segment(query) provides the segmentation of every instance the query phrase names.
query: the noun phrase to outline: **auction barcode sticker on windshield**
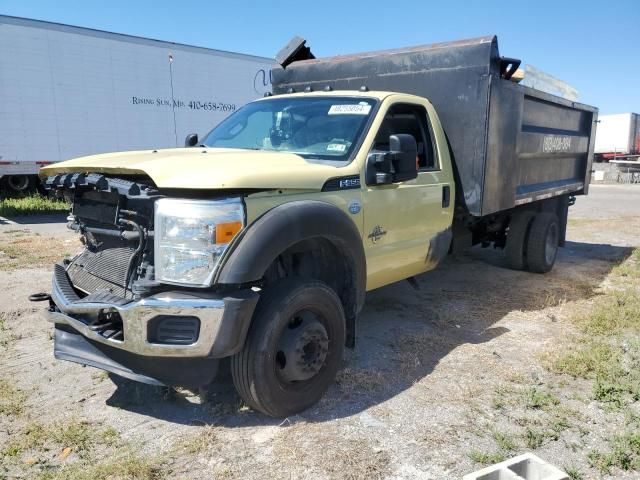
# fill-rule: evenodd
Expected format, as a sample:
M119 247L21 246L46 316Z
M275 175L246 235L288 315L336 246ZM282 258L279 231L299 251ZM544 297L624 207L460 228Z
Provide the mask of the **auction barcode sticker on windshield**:
M345 144L340 144L332 143L327 145L326 150L329 151L338 152L342 152L346 151L347 147Z
M332 105L327 113L330 115L349 114L354 115L368 115L371 109L371 105L365 104L344 104L342 105Z

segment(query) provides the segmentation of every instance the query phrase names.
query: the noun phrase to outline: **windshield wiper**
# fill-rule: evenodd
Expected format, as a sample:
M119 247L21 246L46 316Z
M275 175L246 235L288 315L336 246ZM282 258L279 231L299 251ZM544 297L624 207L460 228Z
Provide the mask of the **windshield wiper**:
M232 149L249 150L260 151L264 150L265 151L269 151L262 148L256 147L223 147L211 146L203 144L201 144L197 146L199 147L210 148L227 148Z

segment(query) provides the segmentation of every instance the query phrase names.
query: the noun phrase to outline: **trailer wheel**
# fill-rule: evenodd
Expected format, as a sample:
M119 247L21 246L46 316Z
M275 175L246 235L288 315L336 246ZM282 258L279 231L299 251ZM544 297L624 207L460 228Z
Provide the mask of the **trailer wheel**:
M2 177L1 182L3 192L2 193L7 196L20 195L34 191L36 187L35 177L31 175L6 175Z
M531 223L535 215L535 212L525 210L514 214L511 219L507 233L505 250L505 254L509 267L516 270L523 270L527 268L527 260L526 256L527 238Z
M555 213L547 212L541 212L536 215L531 224L527 242L527 263L529 271L537 273L545 273L551 270L555 262L559 245L560 230L558 217Z
M341 363L345 339L345 317L341 302L336 293L324 283L309 279L291 278L277 283L265 289L259 302L243 349L231 358L231 368L233 381L240 396L253 409L274 417L284 417L301 412L317 402L333 382Z

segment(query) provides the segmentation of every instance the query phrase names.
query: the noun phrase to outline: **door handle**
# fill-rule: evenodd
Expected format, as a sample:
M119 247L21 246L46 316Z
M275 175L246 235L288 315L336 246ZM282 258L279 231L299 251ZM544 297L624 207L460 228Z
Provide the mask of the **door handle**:
M449 185L445 185L443 186L442 195L442 207L444 208L448 208L450 204L450 187Z

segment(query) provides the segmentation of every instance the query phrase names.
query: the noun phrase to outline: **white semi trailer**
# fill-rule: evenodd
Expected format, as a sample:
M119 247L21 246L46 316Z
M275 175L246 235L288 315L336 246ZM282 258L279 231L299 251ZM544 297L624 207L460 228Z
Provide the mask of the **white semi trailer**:
M270 71L272 59L28 19L0 15L0 193L5 195L30 190L36 186L38 170L41 166L75 157L104 152L181 146L187 133L205 133L238 107L271 90Z
M594 153L594 161L598 162L607 161L633 165L638 163L640 159L640 115L636 113L625 113L621 114L603 115L599 116Z

